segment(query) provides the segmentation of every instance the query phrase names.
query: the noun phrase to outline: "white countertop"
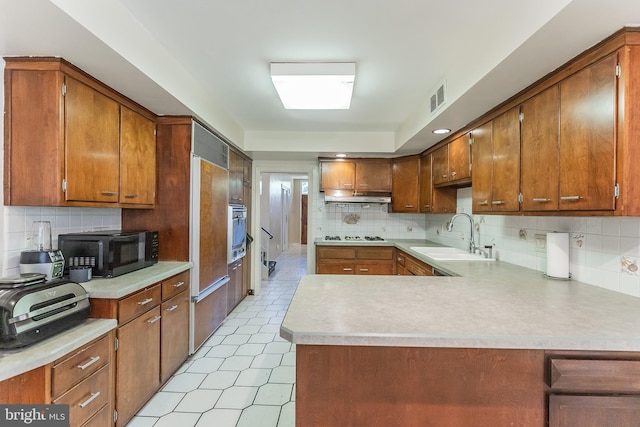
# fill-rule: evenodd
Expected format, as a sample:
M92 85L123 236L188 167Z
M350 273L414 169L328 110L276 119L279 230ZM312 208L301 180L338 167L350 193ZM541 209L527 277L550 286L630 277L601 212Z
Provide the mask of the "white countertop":
M94 278L88 282L81 284L89 294L89 298L118 299L158 282L189 269L193 266L193 262L162 261L149 267L142 269L113 278Z
M35 344L18 349L0 351L0 381L13 377L48 364L65 355L77 349L115 328L118 322L114 319L87 319L81 324Z
M540 272L502 262L434 262L407 249L416 242L402 241L394 245L413 255L461 277L365 276L309 275L302 278L281 327L281 336L297 344L379 346L448 347L522 349L630 351L640 351L640 299L577 282L545 279Z

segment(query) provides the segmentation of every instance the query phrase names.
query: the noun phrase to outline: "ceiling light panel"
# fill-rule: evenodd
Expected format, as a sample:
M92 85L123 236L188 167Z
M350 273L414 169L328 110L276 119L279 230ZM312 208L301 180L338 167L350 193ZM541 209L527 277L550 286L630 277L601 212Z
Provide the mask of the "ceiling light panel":
M277 92L283 104L286 109L349 109L351 102L355 77L355 63L323 63L319 62L299 63L271 63L271 77Z

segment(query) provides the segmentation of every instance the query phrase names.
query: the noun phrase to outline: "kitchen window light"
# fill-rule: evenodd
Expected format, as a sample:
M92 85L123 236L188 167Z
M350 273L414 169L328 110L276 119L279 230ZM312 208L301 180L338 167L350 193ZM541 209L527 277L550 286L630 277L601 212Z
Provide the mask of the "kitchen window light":
M355 77L355 63L323 63L319 62L301 63L271 63L271 78L285 109L349 109L350 107Z

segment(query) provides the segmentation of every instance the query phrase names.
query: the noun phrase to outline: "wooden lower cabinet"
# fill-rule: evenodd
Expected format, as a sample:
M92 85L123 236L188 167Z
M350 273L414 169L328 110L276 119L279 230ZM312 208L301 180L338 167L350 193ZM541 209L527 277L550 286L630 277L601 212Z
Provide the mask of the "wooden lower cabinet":
M396 269L397 275L429 276L433 276L433 267L426 263L422 262L400 250L396 250Z
M595 396L573 395L550 395L549 400L549 427L604 427L608 426L615 427L623 426L630 427L640 427L640 396Z
M394 247L386 246L324 246L320 245L316 247L316 274L345 274L368 275L391 275L395 274Z
M189 290L190 272L186 271L119 299L91 299L92 317L115 318L119 321L116 331L117 349L115 356L115 410L117 414L116 427L124 426L187 359L189 350Z
M244 271L243 259L236 260L236 261L228 265L228 274L230 279L228 283L227 298L227 314L231 312L244 297L243 291Z
M117 333L118 341L116 378L116 407L118 415L117 426L124 426L156 391L160 385L160 306L156 307L119 328Z

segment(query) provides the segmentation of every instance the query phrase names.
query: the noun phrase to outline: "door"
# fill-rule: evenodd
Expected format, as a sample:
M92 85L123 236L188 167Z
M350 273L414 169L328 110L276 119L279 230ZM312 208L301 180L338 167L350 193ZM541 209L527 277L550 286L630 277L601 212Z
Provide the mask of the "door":
M472 151L473 161L472 178L473 182L472 189L472 209L473 213L488 212L492 211L492 187L493 165L493 122L488 122L472 131L473 139Z
M307 228L308 206L308 195L305 194L301 196L301 244L307 244Z
M520 107L515 107L497 117L493 120L492 165L493 172L492 179L492 211L519 211L518 197L520 188L519 184L520 144L520 123L519 119Z
M200 209L199 227L200 231L199 258L197 267L199 268L199 291L201 292L227 274L227 255L228 171L204 160L200 160L200 189L199 193Z
M123 106L121 111L120 146L120 194L119 199L120 203L153 205L155 201L156 171L156 147L155 124L141 115Z

